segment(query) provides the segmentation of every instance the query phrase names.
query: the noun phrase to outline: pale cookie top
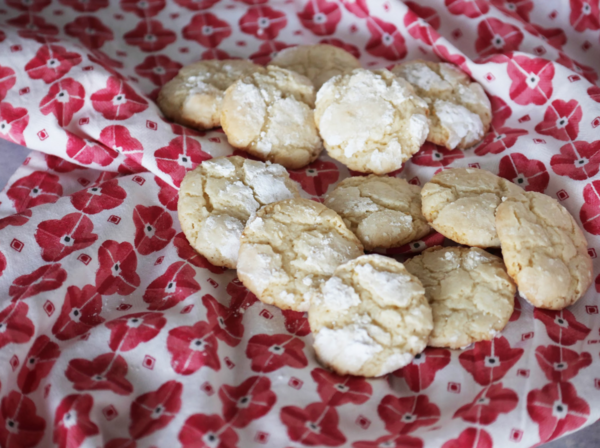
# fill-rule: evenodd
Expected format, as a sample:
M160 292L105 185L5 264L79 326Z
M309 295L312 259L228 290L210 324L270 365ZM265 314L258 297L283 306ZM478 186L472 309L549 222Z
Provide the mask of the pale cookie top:
M470 168L457 168L441 171L425 184L421 191L422 205L422 213L433 228L448 238L461 244L480 247L500 247L500 241L496 232L495 221L496 209L505 197L521 195L524 191L516 185L485 170Z
M429 130L427 105L416 93L408 82L385 69L372 71L364 69L356 69L351 72L332 78L324 84L317 94L315 120L326 148L330 156L356 171L379 174L385 174L400 168L404 162L417 152L424 142Z
M316 45L304 45L283 49L269 64L292 70L305 76L311 80L318 91L325 82L334 76L342 74L346 71L361 67L360 62L352 55L341 48L326 44L320 44Z
M367 251L376 248L387 248L401 246L421 238L429 233L430 228L421 212L421 204L420 187L409 184L405 179L383 176L370 175L365 177L360 176L346 178L331 192L326 196L325 205L340 214L346 224L357 236Z
M315 126L313 109L315 97L314 87L308 78L286 69L272 66L267 68L265 72L258 72L237 81L225 93L221 116L221 123L231 145L246 151L261 159L278 163L289 169L295 169L303 167L316 159L322 150L322 143Z
M356 236L346 227L339 215L319 203L305 199L292 199L268 205L259 210L254 218L249 221L242 236L238 262L238 276L242 283L264 303L275 305L282 309L290 309L298 311L307 311L313 294L317 291L321 283L327 280L339 265L363 254L363 248Z
M427 302L422 284L416 277L408 273L402 264L390 258L379 255L365 255L339 266L332 277L321 285L320 290L314 297L309 310L308 319L314 338L314 349L320 361L340 375L348 374L369 377L381 376L394 371L410 363L415 355L424 350L433 327L431 308Z
M164 114L171 120L201 130L220 126L221 107L225 90L241 77L257 72L265 72L264 68L245 60L208 60L198 62L182 68L177 76L163 86L159 93L157 103Z
M553 198L537 192L527 192L517 198L507 199L497 208L496 225L507 270L517 284L521 296L536 307L559 310L572 304L585 294L592 281L593 272L591 258L587 251L587 242L582 231L570 213Z
M434 327L427 345L437 347L462 348L474 342L491 339L506 326L513 312L514 304L515 285L506 272L502 259L477 248L435 246L405 262L405 268L419 279L425 288L425 293L433 312Z
M192 171L188 172L182 182L179 194L178 209L179 220L183 231L190 244L213 264L230 268L236 268L241 235L247 221L260 207L270 203L299 196L296 184L290 179L286 170L280 165L248 160L238 156L217 158L205 161Z
M452 149L456 148L465 149L472 146L481 140L488 130L491 122L491 104L481 85L470 80L469 76L453 64L428 62L416 60L397 65L392 69L393 73L404 78L414 86L418 94L428 103L430 111L430 125L428 141Z

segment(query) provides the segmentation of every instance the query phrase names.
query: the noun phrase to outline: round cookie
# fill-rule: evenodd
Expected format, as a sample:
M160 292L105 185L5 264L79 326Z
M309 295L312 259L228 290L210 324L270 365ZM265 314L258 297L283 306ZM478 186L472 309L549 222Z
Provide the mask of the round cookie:
M274 305L282 309L291 309L297 311L307 311L313 294L317 291L321 284L328 279L339 265L363 254L363 248L356 236L346 227L339 215L319 203L305 199L291 199L267 205L257 212L256 217L249 221L242 235L237 268L239 278L245 286L257 296L262 302Z
M353 170L366 173L385 174L400 168L404 162L417 152L424 142L429 130L427 104L416 95L411 85L403 79L395 76L386 69L372 71L364 69L356 69L351 72L333 78L326 82L318 92L315 113L315 121L329 155Z
M159 93L157 102L161 110L167 118L178 123L202 130L220 126L221 107L225 90L241 77L257 72L265 72L264 68L249 61L243 60L208 60L198 62L182 68L177 76L163 86Z
M434 327L427 345L435 347L461 348L478 341L490 340L507 325L514 308L515 286L505 269L502 259L477 248L455 247L444 247L437 246L428 249L406 262L405 266L408 271L419 279L425 288L426 297L432 309Z
M425 291L420 281L408 272L402 264L390 258L379 255L364 255L339 266L332 277L321 285L320 291L314 296L307 315L314 339L314 349L320 361L339 375L354 375L374 377L390 373L410 363L415 355L424 350L433 327L432 313L425 296Z
M187 173L182 182L179 193L178 214L182 230L192 247L214 265L230 268L236 268L241 235L247 221L260 207L273 202L299 196L296 184L290 179L286 170L280 165L249 160L238 156L216 158L205 161L195 169Z
M500 240L504 259L508 272L517 284L520 296L536 307L556 310L560 310L576 302L587 291L593 280L593 268L591 258L587 251L587 242L582 231L570 213L552 197L536 192L527 192L518 197L508 199L498 206L496 217L496 227Z
M397 65L392 69L393 73L404 78L414 86L418 95L422 97L428 104L430 112L430 128L427 140L450 149L458 148L463 149L469 148L480 141L489 129L491 118L491 104L481 85L471 81L468 75L463 72L455 65L446 63L439 63L416 60Z
M420 187L409 184L405 179L383 176L370 175L365 177L359 176L346 178L331 192L326 196L324 204L335 211L341 216L345 223L357 236L366 250L370 251L376 248L388 248L401 246L421 238L430 232L430 228L421 212L421 204Z
M461 244L479 247L500 247L500 241L496 232L495 223L496 208L506 197L522 195L524 191L516 185L485 170L470 168L455 168L439 172L421 189L422 211L426 219L433 228L448 238Z
M314 87L308 78L288 70L272 66L267 68L265 72L256 72L237 81L225 92L221 116L221 124L230 144L251 154L262 160L268 160L282 165L289 169L298 169L315 160L322 150L322 143L315 126L313 109L315 96Z
M352 55L341 48L332 45L324 44L316 45L303 45L287 48L279 52L269 64L292 70L305 76L311 80L318 91L323 84L334 76L342 74L346 71L361 67L360 62Z

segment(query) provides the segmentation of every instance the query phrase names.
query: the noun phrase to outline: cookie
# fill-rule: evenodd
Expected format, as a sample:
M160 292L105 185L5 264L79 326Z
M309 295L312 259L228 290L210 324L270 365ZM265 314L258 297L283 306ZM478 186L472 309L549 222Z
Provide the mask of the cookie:
M311 80L318 91L323 84L334 76L342 74L346 71L361 67L360 62L352 55L346 51L338 47L326 44L320 44L316 45L304 45L287 48L281 51L272 60L269 64L292 70L305 76Z
M313 334L315 352L322 363L340 375L356 375L370 377L385 375L409 364L415 355L424 350L433 327L432 312L425 297L425 291L420 281L408 272L402 264L390 258L379 255L364 255L339 266L331 278L322 284L319 291L313 298L308 314L309 324Z
M273 66L267 68L265 72L256 72L237 81L225 92L221 116L221 124L230 144L251 154L260 159L278 163L289 169L298 169L315 160L322 150L322 143L315 126L313 109L315 96L314 88L309 79L292 71Z
M470 80L469 76L453 64L428 62L416 60L397 65L392 69L393 73L404 78L413 85L418 95L422 97L428 104L430 112L430 126L427 140L450 149L458 148L463 149L469 148L480 141L489 129L491 118L491 104L481 85Z
M239 278L245 286L257 296L262 302L274 305L282 309L291 309L297 311L307 311L313 294L319 289L320 285L330 277L338 266L363 254L363 249L359 240L345 225L342 219L332 210L319 203L305 199L291 199L268 205L258 211L255 218L249 221L242 235L237 268Z
M515 285L507 273L502 259L477 248L455 247L444 247L437 246L428 249L406 262L405 266L408 271L419 279L425 288L425 293L433 313L433 329L428 342L429 346L438 347L461 348L478 341L490 340L506 326L513 312L514 304Z
M503 256L508 272L517 284L520 296L536 307L557 310L562 309L576 302L587 290L592 283L593 270L591 258L587 251L587 242L582 231L570 213L553 198L537 192L527 192L518 197L508 199L498 206L496 217L496 226L501 244Z
M249 160L238 156L217 158L205 161L194 170L187 173L182 182L178 202L178 214L181 227L191 246L214 265L232 268L236 268L241 235L247 221L260 207L273 202L300 196L296 184L290 179L286 170L280 165Z
M426 219L433 228L448 238L461 244L479 247L500 247L500 241L496 232L495 223L495 217L496 209L505 197L521 195L524 191L516 185L485 170L469 168L456 168L442 171L434 176L431 180L424 185L421 191L422 205L422 212Z
M429 130L427 115L428 111L426 103L416 95L411 85L403 79L395 76L386 69L372 71L364 69L356 69L351 72L333 78L326 82L318 92L315 113L315 121L329 155L353 170L366 173L385 174L400 168L404 162L417 152L424 142Z
M265 68L244 60L208 60L198 62L182 68L177 76L163 86L159 93L157 102L161 110L167 118L178 123L202 130L220 126L221 108L225 90L242 76L246 76L256 72L264 72Z
M331 192L327 195L324 204L335 211L341 216L345 223L357 236L366 250L370 251L376 248L386 248L397 247L421 238L430 232L430 228L421 212L421 204L420 187L409 184L405 179L383 176L370 175L365 177L359 176L346 178Z

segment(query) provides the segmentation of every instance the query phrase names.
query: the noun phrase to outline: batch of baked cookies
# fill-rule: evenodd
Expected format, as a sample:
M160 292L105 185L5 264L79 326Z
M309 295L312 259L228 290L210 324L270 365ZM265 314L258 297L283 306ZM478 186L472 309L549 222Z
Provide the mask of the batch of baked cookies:
M186 67L160 91L158 103L169 119L201 130L221 125L231 145L265 162L234 156L208 160L186 175L181 185L178 207L180 225L191 245L213 264L237 270L239 280L263 302L284 309L307 311L318 360L339 374L381 376L406 365L427 346L458 348L493 337L506 326L513 311L515 292L536 307L559 310L579 300L592 282L592 265L583 233L567 210L551 197L523 189L485 170L459 168L440 171L422 188L386 174L399 169L427 140L450 149L467 149L483 139L491 121L491 105L481 86L452 64L413 61L397 65L390 70L366 70L349 52L327 45L286 48L266 68L243 60L203 61ZM324 146L330 156L353 170L370 175L347 178L325 197L324 204L302 198L286 169L298 169L317 159ZM403 263L379 254L364 255L364 251L381 251L419 240L434 230L462 246L432 247ZM484 248L501 248L503 259L488 252Z

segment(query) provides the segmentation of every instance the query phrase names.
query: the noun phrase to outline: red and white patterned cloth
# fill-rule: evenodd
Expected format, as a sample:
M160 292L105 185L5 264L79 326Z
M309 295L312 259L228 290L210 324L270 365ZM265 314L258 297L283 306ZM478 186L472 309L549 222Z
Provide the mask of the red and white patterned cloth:
M0 447L62 447L290 447L307 446L488 448L529 447L590 424L600 418L600 347L599 280L577 304L561 312L536 310L518 298L509 326L496 338L459 351L428 349L410 365L382 379L341 378L322 369L315 360L305 316L262 305L235 277L235 272L213 267L187 245L176 218L177 189L186 171L209 158L232 153L221 131L201 133L165 122L153 101L159 89L181 66L202 58L248 57L263 65L278 51L292 44L326 42L350 50L367 67L384 67L404 59L424 58L454 62L485 87L495 109L492 129L480 146L462 153L427 145L397 175L423 185L439 168L473 166L486 168L532 191L546 192L570 210L585 230L597 276L600 271L600 164L599 11L599 0L431 0L403 3L397 0L162 0L7 0L0 7L0 137L35 149L0 196ZM318 198L351 172L324 156L309 166L291 173L307 197ZM436 234L393 252L414 252L442 241Z

